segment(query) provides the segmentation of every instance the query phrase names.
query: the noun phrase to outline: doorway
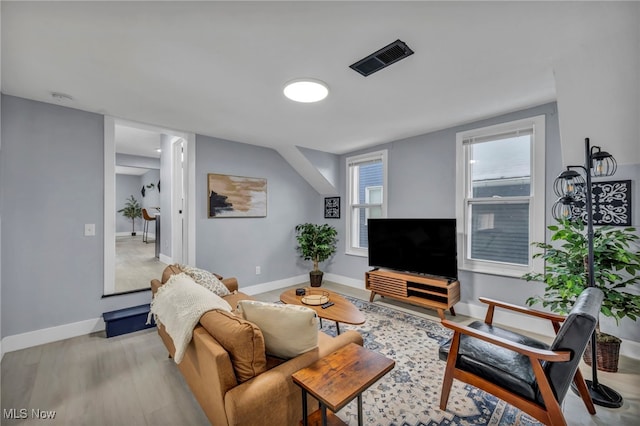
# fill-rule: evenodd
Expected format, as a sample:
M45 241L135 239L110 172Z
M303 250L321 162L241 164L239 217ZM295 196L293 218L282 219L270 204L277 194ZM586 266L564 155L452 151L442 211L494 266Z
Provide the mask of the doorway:
M193 154L195 142L195 135L109 117L105 117L105 152L104 275L104 296L150 290L150 279L159 277L166 264L175 263L192 263L195 256L194 231L195 215L192 211L194 189L195 160ZM129 226L124 233L120 211L123 195L138 198L140 206L146 208L150 216L155 216L158 222L148 221L148 238L142 238L142 232L146 227L143 218L128 219ZM125 168L127 172L140 177L122 176ZM126 182L125 189L120 188ZM130 235L136 230L136 236ZM128 137L128 141L120 140Z

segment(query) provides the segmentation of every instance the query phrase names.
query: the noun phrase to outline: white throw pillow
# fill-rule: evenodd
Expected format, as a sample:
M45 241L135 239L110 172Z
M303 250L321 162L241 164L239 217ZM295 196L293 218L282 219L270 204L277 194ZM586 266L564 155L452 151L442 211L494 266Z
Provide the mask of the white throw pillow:
M226 286L212 273L208 271L188 265L179 265L179 268L188 275L197 283L211 291L217 295L223 297L230 294L230 292Z
M318 320L315 311L303 306L270 303L248 300L240 300L238 304L238 309L244 319L253 323L259 327L263 334L267 353L280 358L289 359L318 347Z

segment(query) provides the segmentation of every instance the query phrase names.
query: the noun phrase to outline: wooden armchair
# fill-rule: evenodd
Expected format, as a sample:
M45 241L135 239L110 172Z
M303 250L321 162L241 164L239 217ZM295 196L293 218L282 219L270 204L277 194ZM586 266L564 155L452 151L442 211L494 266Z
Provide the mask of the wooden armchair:
M440 347L439 358L447 361L442 387L440 408L445 411L454 378L472 385L494 395L548 425L567 425L560 406L573 380L590 414L595 414L595 408L584 380L578 368L580 359L596 326L603 295L601 289L589 288L581 293L569 315L565 317L484 298L479 300L489 305L484 322L476 321L465 327L444 319L441 323L455 332L452 338ZM556 333L555 339L550 346L531 338L491 325L496 307L550 320Z

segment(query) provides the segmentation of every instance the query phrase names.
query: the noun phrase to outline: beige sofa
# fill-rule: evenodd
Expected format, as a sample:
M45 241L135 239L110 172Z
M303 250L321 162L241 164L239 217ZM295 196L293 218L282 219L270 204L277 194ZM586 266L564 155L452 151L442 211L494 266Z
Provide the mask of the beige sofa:
M286 361L265 355L263 337L257 326L232 313L211 311L204 314L193 332L193 337L178 367L190 388L212 425L277 425L282 426L299 424L302 417L301 390L291 379L292 373L311 364L318 359L352 342L362 345L362 336L354 331L347 331L334 338L318 331L318 348ZM233 294L223 297L234 309L239 300L254 298L238 291L238 283L234 277L221 280ZM161 280L153 279L151 283L153 295L174 274L182 272L176 264L165 269ZM176 352L170 337L160 323L158 332L171 356ZM309 398L310 407L317 406L317 401Z

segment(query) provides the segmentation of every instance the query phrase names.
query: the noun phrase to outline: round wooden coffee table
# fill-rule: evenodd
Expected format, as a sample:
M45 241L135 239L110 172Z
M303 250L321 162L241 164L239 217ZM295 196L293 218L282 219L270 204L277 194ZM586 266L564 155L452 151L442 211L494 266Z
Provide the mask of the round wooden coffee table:
M302 296L297 296L295 288L283 292L280 296L280 301L287 304L291 304L309 307L315 311L320 319L325 319L336 322L337 333L340 334L339 323L343 323L355 325L363 324L365 320L364 314L350 302L342 296L334 292L328 290L322 289L322 291L327 292L329 296L329 300L335 304L325 309L318 305L309 305L302 302ZM316 291L316 288L311 289Z

